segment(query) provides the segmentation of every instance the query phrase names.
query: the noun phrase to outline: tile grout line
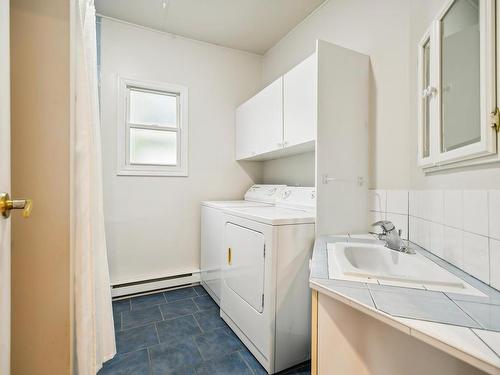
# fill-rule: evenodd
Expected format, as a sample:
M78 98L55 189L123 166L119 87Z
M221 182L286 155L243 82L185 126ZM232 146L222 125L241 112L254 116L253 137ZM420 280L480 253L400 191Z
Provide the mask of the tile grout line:
M158 340L158 344L161 344L162 343L159 337L159 333L157 328L157 324L155 323L154 323L156 335Z
M447 298L456 306L468 317L481 328L488 330L486 329L488 328L483 327L483 325L475 319L460 306L457 302L447 295L447 293L443 292L442 292L446 297ZM471 329L474 327L465 327Z
M202 358L202 362L206 362L207 361L204 357L194 336L198 336L196 335L192 335L191 338L193 341L197 350L199 355L200 355L200 358ZM193 318L197 324L200 329L203 335L205 333L201 328L196 320L196 317L195 319L193 314ZM194 365L195 372L197 372L195 367Z
M149 373L152 375L153 373L153 369L149 347L146 348L148 356L149 369ZM155 325L156 327L156 324Z
M241 353L241 349L237 351L235 352L237 352L239 356L245 364L250 370L253 375L256 375L255 372L248 362L247 362Z
M475 329L470 328L470 329L475 336L478 337L481 342L487 347L499 358L500 358L500 353L496 353L498 352L492 348L484 339L475 332Z
M159 307L162 305L159 305L157 306L160 312L162 319L162 321L165 321L165 319L161 308ZM155 325L156 327L156 324Z
M192 315L194 320L198 326L202 333L206 333L200 325L193 312L192 314L189 315Z
M158 322L164 321L163 318L163 317L160 307L159 309L159 305L155 305L157 306L153 306L149 307L152 308L156 307L159 310L162 317L162 320L156 320L144 323L145 324L140 324L136 326L125 329L122 328L121 332L123 332L138 328L147 326L151 324L155 324ZM123 325L123 317L122 319L122 327Z
M367 286L367 289L369 293L370 297L375 308L375 309L380 310L377 306L377 303L376 305L375 300L372 294L372 290Z

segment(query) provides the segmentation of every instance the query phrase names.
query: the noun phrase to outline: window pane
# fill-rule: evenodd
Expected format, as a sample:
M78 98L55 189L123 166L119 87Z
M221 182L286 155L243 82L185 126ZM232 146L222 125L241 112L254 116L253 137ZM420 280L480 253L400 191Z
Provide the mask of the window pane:
M131 128L130 131L130 164L163 165L177 165L177 133L172 131L166 131Z
M423 111L424 111L423 142L423 148L422 153L424 158L429 157L430 153L430 140L429 135L430 131L430 102L432 98L431 95L425 95ZM423 65L424 73L424 83L423 85L426 90L430 87L430 41L427 41L423 48L424 66Z
M442 68L442 103L442 140L441 148L443 152L459 148L480 141L480 42L479 19L479 0L456 0L445 16L442 21Z
M142 91L134 89L130 89L130 122L134 124L153 125L177 127L177 96L164 94L160 92Z

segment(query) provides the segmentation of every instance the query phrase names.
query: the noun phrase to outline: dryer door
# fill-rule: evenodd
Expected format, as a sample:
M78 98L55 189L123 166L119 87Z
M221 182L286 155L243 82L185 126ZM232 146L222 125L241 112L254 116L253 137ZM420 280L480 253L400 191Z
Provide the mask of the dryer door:
M265 238L262 233L230 223L226 223L225 233L227 257L227 264L225 272L225 281L226 285L253 308L261 314L263 310L264 280L265 276L264 267L265 256L264 252Z

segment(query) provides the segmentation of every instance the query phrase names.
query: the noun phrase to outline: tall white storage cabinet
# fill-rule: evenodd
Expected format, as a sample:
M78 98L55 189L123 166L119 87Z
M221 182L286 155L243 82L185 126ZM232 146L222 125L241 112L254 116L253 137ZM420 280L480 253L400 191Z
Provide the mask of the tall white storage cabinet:
M322 41L317 41L318 64L317 111L316 168L317 207L316 226L316 235L355 233L365 233L368 228L368 219L366 213L368 209L368 137L369 81L369 57L360 53Z

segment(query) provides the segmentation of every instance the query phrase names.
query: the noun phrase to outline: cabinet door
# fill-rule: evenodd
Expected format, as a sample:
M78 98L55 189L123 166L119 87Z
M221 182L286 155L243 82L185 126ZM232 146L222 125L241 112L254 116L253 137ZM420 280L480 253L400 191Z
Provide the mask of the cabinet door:
M237 108L236 113L236 157L238 160L262 154L282 148L283 136L283 79L280 77L249 100Z
M284 146L286 147L316 140L317 93L317 55L313 54L308 58L284 75Z
M251 99L239 106L236 110L235 148L235 155L237 160L248 158L255 155L257 151L255 147L256 142L255 129L255 113L256 111L254 98Z

